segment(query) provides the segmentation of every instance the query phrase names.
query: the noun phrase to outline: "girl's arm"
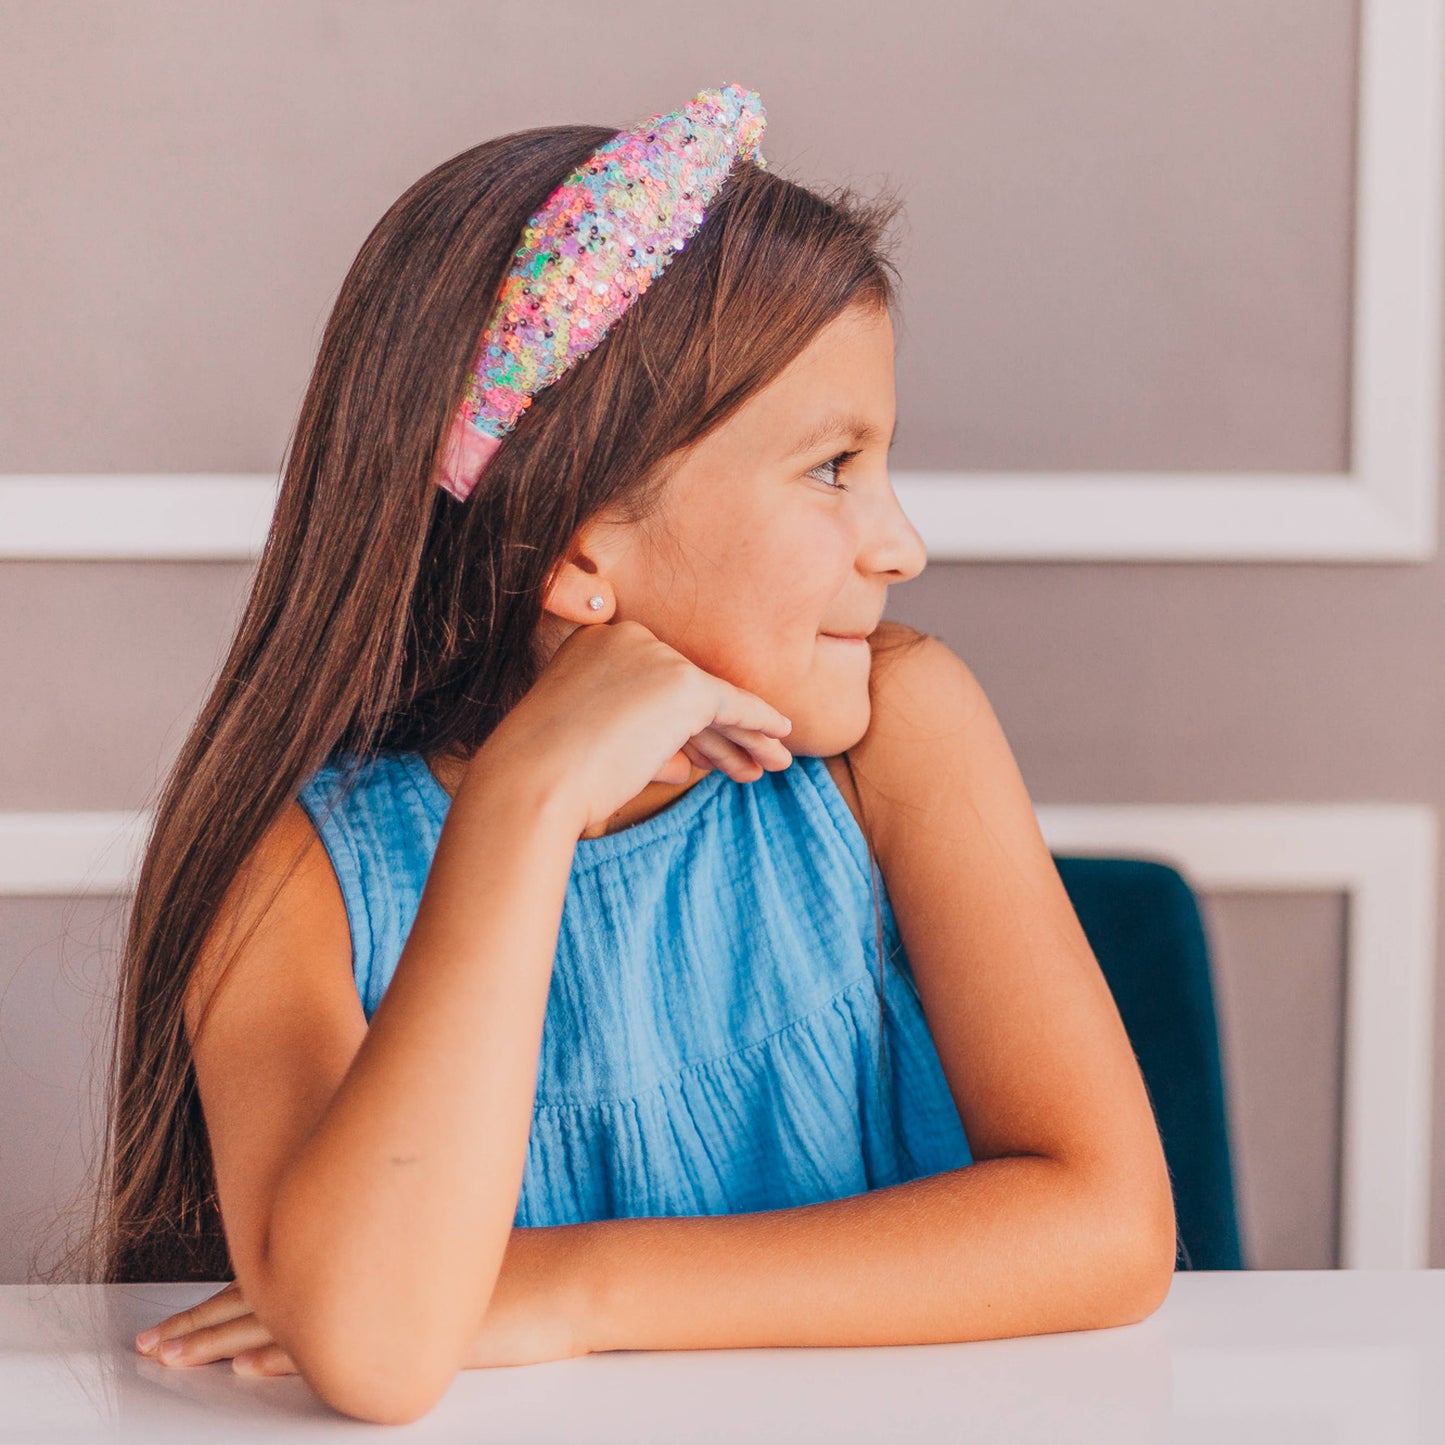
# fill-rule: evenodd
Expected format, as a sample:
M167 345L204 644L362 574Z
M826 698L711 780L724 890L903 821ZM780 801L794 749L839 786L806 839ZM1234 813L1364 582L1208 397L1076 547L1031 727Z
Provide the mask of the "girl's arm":
M992 709L970 670L943 643L932 639L906 651L874 655L873 714L866 738L851 751L863 806L926 1016L976 1162L968 1167L835 1201L740 1216L608 1220L585 1225L575 1242L579 1267L596 1288L598 1348L704 1348L728 1346L876 1344L958 1340L1092 1328L1140 1320L1159 1306L1171 1283L1176 1245L1172 1192L1152 1111L1127 1034L1041 834L1021 777Z
M1006 1157L832 1201L739 1215L619 1219L569 1226L578 1236L565 1246L591 1285L593 1311L582 1333L589 1350L888 1345L949 1342L1099 1328L1138 1322L1154 1311L1169 1291L1175 1247L1172 1225L1146 1214L1126 1193L1093 1187L1081 1173L1046 1157Z
M392 980L367 1029L351 973L344 906L313 829L308 864L286 883L214 997L212 1012L197 1036L199 993L187 998L187 1019L236 1279L257 1314L322 1399L348 1414L382 1423L406 1423L428 1410L455 1377L496 1281L519 1198L552 965L576 837L571 799L561 808L528 759L493 752L496 765L473 763L449 810L414 922ZM255 873L274 877L298 826L293 818L261 847ZM223 922L249 922L250 891L237 888L241 904Z
M786 765L789 720L756 695L702 670L640 623L622 619L606 626L578 626L555 650L535 682L470 758L445 820L416 913L394 974L367 1028L352 977L345 902L309 822L301 870L283 867L295 813L266 844L260 882L280 873L281 890L258 910L244 875L216 937L228 942L232 923L253 923L237 970L242 986L204 988L211 972L207 947L187 995L187 1017L223 1218L240 1292L317 1393L340 1411L381 1423L408 1423L434 1405L471 1352L492 1301L513 1229L530 1134L543 1028L562 913L578 837L637 795L649 780L675 782L692 772L684 744L737 777ZM210 1018L196 1017L209 996Z

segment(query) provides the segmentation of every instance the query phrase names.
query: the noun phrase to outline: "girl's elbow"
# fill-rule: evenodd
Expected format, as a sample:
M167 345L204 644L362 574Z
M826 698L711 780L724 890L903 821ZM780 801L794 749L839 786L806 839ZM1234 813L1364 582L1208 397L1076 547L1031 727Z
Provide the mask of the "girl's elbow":
M1114 1272L1119 1284L1115 1297L1118 1317L1110 1323L1129 1324L1142 1322L1160 1308L1171 1290L1177 1257L1177 1226L1171 1191L1166 1187L1161 1196L1156 1194L1135 1210L1123 1212L1131 1222L1119 1239L1114 1261Z
M297 1360L298 1371L318 1398L342 1414L366 1423L402 1425L414 1423L430 1412L448 1389L455 1372L443 1375L432 1369L420 1373L404 1365L381 1369L359 1366L356 1361Z
M1151 1316L1162 1306L1170 1291L1174 1275L1175 1257L1174 1241L1171 1236L1167 1256L1158 1249L1150 1251L1139 1266L1132 1291L1124 1303L1118 1324L1137 1324Z
M438 1335L439 1326L425 1329L400 1329L397 1323L406 1310L341 1291L328 1271L301 1279L292 1271L284 1287L269 1298L266 1318L273 1335L295 1362L297 1371L319 1400L341 1413L369 1424L410 1424L427 1414L446 1392L461 1366L463 1352Z
M427 1414L446 1392L461 1365L451 1365L446 1351L413 1337L407 1341L395 1337L395 1331L359 1329L337 1313L314 1307L298 1309L296 1317L307 1323L294 1331L287 1347L301 1376L319 1399L339 1412L363 1422L379 1424L410 1424Z

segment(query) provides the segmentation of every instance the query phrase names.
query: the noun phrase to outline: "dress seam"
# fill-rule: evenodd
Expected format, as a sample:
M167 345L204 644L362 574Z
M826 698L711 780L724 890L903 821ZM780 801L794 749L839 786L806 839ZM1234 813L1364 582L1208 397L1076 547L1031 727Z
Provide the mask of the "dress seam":
M884 936L886 958L891 962L902 950L902 942L881 865L875 862L862 828L828 769L824 759L818 758L819 770L827 776L820 778L812 771L808 775L822 806L829 817L868 894L869 921L872 921L873 890L877 888Z
M352 801L354 789L342 794L335 789L336 773L328 771L318 777L313 777L297 792L296 800L306 813L323 846L340 891L347 919L353 981L363 1005L371 986L377 931L359 849L345 825L343 807ZM364 947L359 946L358 932L365 931Z
M411 766L403 758L400 772L422 808L425 816L443 825L444 820L440 818L432 800L423 789Z
M831 775L824 758L818 757L814 768L805 771L823 809L865 886L870 882L867 870L859 856L859 844L861 840L863 854L867 854L867 843L862 838L861 829ZM847 814L846 821L842 816L842 812Z
M601 1106L635 1105L640 1099L652 1095L690 1075L731 1061L771 1043L782 1035L812 1020L834 1005L838 999L866 984L872 989L876 987L874 974L869 968L817 1005L766 1035L723 1054L692 1062L675 1072L632 1094L613 1097L534 1104L534 1111L590 1109Z

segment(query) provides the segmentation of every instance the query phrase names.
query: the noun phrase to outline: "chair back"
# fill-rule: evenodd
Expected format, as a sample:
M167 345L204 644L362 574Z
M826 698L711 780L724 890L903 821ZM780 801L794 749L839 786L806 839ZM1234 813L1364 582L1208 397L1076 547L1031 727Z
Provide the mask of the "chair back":
M1140 858L1054 857L1056 867L1115 1000L1153 1104L1174 1189L1181 1269L1220 1270L1243 1268L1217 1020L1207 938L1194 892L1180 873L1164 863Z

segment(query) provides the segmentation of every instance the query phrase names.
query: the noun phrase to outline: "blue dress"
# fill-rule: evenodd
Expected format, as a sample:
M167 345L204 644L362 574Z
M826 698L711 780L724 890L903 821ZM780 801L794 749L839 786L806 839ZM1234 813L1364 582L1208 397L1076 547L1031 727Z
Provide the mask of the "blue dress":
M562 913L542 1034L531 1131L515 1226L544 1226L607 1218L745 1213L834 1199L969 1164L972 1156L919 1000L879 869L875 870L885 949L886 1056L879 1070L878 963L869 855L857 821L822 758L798 755L789 767L742 784L715 768L659 812L618 832L577 840ZM341 756L335 753L298 792L337 873L348 915L357 988L369 1022L398 964L451 800L418 751L374 757L340 799Z

